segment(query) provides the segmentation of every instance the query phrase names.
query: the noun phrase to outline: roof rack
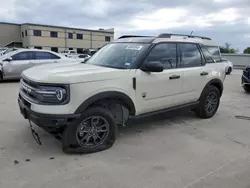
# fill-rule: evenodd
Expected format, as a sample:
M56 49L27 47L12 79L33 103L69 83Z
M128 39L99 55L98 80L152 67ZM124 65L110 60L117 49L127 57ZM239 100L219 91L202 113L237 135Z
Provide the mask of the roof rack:
M153 37L151 36L145 36L131 35L124 35L120 37L117 39L127 38L140 37Z
M171 36L181 36L191 38L199 38L208 40L212 40L212 39L208 37L198 36L191 35L179 34L165 33L163 33L158 36L156 37L159 38L171 38Z

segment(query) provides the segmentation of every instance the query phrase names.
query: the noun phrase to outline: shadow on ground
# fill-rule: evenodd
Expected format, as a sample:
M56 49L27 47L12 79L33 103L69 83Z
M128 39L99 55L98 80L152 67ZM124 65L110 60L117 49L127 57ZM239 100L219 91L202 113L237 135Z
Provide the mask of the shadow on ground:
M163 128L167 129L174 125L179 124L183 124L185 127L184 121L192 119L197 119L194 113L187 111L176 111L174 112L161 114L145 118L133 120L129 120L125 126L119 126L118 130L119 130L117 138L118 140L121 139L125 140L137 135L140 133L149 132L154 130ZM33 126L40 137L42 144L41 146L36 143L32 136L31 131L28 125L28 120L27 122L27 126L20 132L18 137L22 139L26 148L31 151L39 155L45 156L50 155L48 156L55 155L59 155L62 153L61 148L61 142L55 139L53 136L36 126ZM117 141L116 144L120 144Z

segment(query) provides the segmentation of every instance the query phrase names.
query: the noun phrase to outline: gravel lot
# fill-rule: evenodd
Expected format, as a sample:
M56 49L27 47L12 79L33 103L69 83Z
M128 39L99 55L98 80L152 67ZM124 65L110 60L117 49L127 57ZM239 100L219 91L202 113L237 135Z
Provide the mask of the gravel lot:
M194 114L188 112L183 113L159 116L129 123L127 127L120 128L120 134L114 146L110 150L88 155L67 155L62 153L60 143L42 130L37 128L43 144L39 146L32 137L27 121L21 117L17 104L18 82L6 82L0 84L0 188L43 188L47 187L60 188L78 187L93 188L190 188L250 188L250 182L250 120L237 118L234 116L250 116L250 96L244 92L240 85L241 71L235 70L232 75L226 77L225 88L220 107L217 113L212 119L204 120L196 118Z

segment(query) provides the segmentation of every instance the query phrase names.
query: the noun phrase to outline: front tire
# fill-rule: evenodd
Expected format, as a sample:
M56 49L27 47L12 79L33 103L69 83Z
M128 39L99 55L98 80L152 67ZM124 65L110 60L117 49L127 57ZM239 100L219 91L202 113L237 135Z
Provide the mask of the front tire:
M214 86L211 85L206 88L205 89L202 94L200 98L200 103L197 109L196 108L196 113L198 117L206 119L209 118L213 117L215 113L216 113L220 103L220 93L218 89Z
M244 85L243 87L246 92L249 93L250 93L250 86Z
M115 120L112 114L109 110L98 107L94 107L84 112L82 116L77 120L67 127L63 134L62 143L62 148L65 153L89 153L98 152L110 148L114 143L116 139L117 125Z

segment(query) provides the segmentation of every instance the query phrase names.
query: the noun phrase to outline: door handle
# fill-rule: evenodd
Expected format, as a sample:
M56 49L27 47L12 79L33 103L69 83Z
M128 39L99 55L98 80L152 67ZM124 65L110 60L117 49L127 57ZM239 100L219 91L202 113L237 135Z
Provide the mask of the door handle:
M169 77L170 80L175 79L179 79L180 77L180 75L173 75Z
M208 72L203 72L199 75L203 76L208 75Z

